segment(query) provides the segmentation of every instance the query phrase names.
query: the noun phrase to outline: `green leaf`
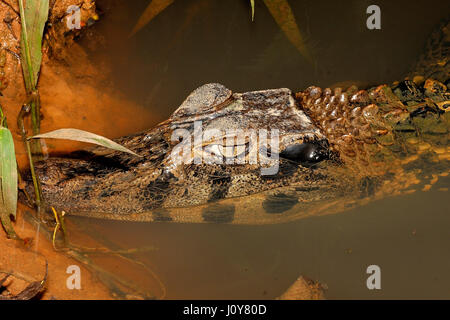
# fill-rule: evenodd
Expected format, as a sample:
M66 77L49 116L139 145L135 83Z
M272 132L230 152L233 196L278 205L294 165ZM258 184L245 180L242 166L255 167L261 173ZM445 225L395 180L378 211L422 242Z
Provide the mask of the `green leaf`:
M27 0L24 6L24 0L19 0L19 5L22 29L21 38L21 51L22 63L27 68L23 68L26 86L28 91L33 90L37 84L38 80L38 74L40 69L42 58L42 42L44 26L48 18L49 4L49 0Z
M306 59L310 62L314 61L313 60L306 46L302 35L297 24L292 10L287 0L263 0L266 6L280 28L289 40Z
M254 21L255 4L254 0L250 0L251 7L252 13L252 21Z
M76 141L90 143L98 145L114 150L128 153L136 156L140 156L130 150L122 146L111 140L99 135L82 130L76 129L66 128L68 129L60 129L56 130L46 133L33 136L29 139L34 139L43 138L71 140Z
M130 32L130 37L132 36L144 27L156 16L171 4L175 1L173 0L152 0L138 20L131 33Z
M10 131L6 128L0 126L0 168L1 190L1 204L3 209L6 213L15 217L17 206L17 186L18 188L17 166L13 139Z
M16 162L14 144L11 133L6 127L0 127L0 181L1 179L0 188L0 215L1 221L10 238L15 238L17 237L11 225L11 221L10 216L16 217L17 206L18 186L17 164Z

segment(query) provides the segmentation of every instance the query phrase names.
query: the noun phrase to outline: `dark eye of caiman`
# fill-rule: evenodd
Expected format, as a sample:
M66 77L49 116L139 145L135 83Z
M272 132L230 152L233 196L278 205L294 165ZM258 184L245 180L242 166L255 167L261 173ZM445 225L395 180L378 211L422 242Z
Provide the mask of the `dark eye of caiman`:
M293 161L297 162L303 165L308 166L315 164L324 160L328 158L328 152L324 148L324 147L316 143L306 142L305 143L289 145L279 154L281 158L284 158Z

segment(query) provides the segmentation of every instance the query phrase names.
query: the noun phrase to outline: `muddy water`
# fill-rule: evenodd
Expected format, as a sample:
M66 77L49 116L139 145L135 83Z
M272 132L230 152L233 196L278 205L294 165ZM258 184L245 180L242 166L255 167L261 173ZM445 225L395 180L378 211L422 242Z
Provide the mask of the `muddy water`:
M366 85L396 81L406 73L419 55L427 38L435 25L450 12L449 1L378 1L382 18L381 30L367 30L365 10L371 1L347 1L345 5L340 2L290 1L299 26L305 37L307 47L316 61L309 64L280 31L262 2L257 1L255 23L250 21L248 1L177 1L131 39L128 34L148 1L133 1L133 7L126 1L98 0L98 7L104 11L102 18L82 40L92 60L107 63L112 67L114 84L135 102L148 108L161 120L165 119L193 89L206 82L220 82L235 91L284 87L299 90L313 84L325 87L338 83ZM449 214L448 179L444 179L428 192L421 192L380 201L337 215L310 218L287 224L267 226L250 226L129 223L70 217L70 221L86 232L101 237L108 246L126 248L154 245L158 251L133 256L137 260L144 263L165 284L168 298L273 298L279 295L301 274L320 281L328 286L327 298L450 298L450 259ZM130 262L127 277L156 297L163 293L152 274L147 272L138 273ZM382 290L368 290L366 286L366 267L374 264L381 267ZM122 261L103 262L124 275Z
M450 224L448 193L432 191L376 202L360 209L334 215L306 219L288 224L268 226L190 225L139 223L100 222L83 218L76 218L77 223L126 248L153 245L159 249L139 258L151 267L165 285L168 298L270 299L280 295L301 273L327 284L326 296L331 299L351 298L358 299L449 298L450 245L448 232ZM374 264L381 267L381 290L369 291L366 286L366 267ZM156 295L161 293L157 285L146 288Z

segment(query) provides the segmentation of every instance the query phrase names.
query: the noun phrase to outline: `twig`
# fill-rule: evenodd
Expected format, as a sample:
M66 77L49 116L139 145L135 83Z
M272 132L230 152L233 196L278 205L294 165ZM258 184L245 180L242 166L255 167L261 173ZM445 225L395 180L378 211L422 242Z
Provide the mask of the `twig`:
M19 12L17 11L16 10L12 5L4 0L1 0L1 2L8 6L10 9L18 15L19 15Z
M11 19L4 18L3 21L6 25L11 33L11 34L16 41L18 41L18 39L15 34L15 33L11 24L14 19L11 18Z
M29 284L26 288L16 295L10 296L12 297L2 296L0 294L0 300L29 300L37 296L42 290L46 281L48 274L48 263L46 259L46 265L45 274L43 279L39 281L34 281ZM7 279L8 275L7 277L3 279L3 281ZM13 276L15 275L13 274L9 274Z
M8 48L5 48L5 50L15 57L20 63L20 55L17 53Z
M26 198L28 203L30 204L34 203L33 202L28 192L27 191L25 186L26 184L23 179L19 169L19 165L18 164L16 159L17 167L18 167L17 171L18 179L18 185L19 189L23 192Z

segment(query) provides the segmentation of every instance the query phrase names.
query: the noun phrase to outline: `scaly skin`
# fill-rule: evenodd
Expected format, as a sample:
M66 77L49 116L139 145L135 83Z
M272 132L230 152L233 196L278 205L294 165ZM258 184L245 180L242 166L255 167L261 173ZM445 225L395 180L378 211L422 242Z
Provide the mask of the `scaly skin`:
M346 90L312 87L293 95L288 88L235 94L220 84L208 84L194 91L168 120L145 132L121 138L116 141L142 156L137 157L117 152L107 153L98 148L75 158L54 158L36 165L42 184L44 198L48 205L72 214L100 218L139 221L211 222L247 224L281 223L307 216L339 212L372 200L415 190L437 180L438 176L448 174L450 157L449 138L449 108L450 104L448 51L449 27L445 25L431 39L425 60L429 63L419 62L417 68L423 76L413 73L411 79L362 91L353 86ZM280 138L280 157L278 173L271 175L260 175L264 164L214 164L218 150L226 150L226 146L217 141L224 138L223 132L228 129L278 129ZM203 130L212 128L221 130L220 139L206 139L201 147L192 149L194 155L203 154L203 163L175 163L171 153L182 144L171 139L175 129L184 129L193 134L195 120L202 120ZM247 155L257 146L255 137L246 137ZM312 151L319 157L314 161L305 161ZM295 157L291 151L302 149ZM427 79L432 74L437 80Z

